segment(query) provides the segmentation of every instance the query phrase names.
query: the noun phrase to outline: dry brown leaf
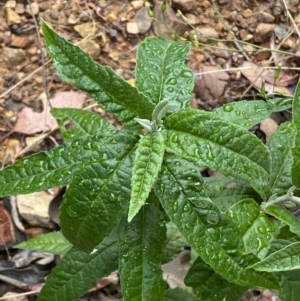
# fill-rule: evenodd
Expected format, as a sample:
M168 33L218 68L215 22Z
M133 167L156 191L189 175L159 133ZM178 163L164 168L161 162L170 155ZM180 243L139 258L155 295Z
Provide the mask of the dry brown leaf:
M16 236L15 238L14 228L11 217L8 211L5 209L1 207L0 208L0 246L2 246L16 242Z
M195 86L194 91L197 97L203 100L213 100L219 98L224 92L225 88L228 84L229 76L226 72L214 72L210 73L207 73L195 78ZM202 66L201 71L200 69L199 75L202 72L223 70L222 68L211 66Z
M57 123L55 119L51 114L49 105L48 105L45 93L42 93L39 98L42 102L44 110L40 113L34 112L30 107L26 107L19 113L17 121L12 131L13 132L18 132L23 134L32 135L41 132L51 131L53 129L57 127ZM73 91L68 91L66 92L60 92L56 93L54 97L50 101L52 107L59 108L69 107L72 108L80 108L88 96L84 93Z
M14 161L18 156L21 150L21 145L19 141L15 139L6 139L0 146L0 161L3 165Z
M256 89L260 91L263 79L265 82L265 88L266 92L271 92L291 97L293 96L289 90L285 87L298 81L298 76L293 75L289 75L282 70L279 77L275 82L275 86L273 85L274 79L274 75L276 70L272 69L267 69L260 67L253 63L245 61L242 66L241 71L244 76L251 82Z

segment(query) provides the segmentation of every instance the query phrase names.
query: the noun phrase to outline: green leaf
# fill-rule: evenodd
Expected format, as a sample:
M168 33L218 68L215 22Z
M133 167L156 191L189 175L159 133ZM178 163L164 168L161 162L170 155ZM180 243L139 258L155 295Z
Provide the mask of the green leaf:
M62 301L71 301L82 296L89 289L96 285L97 281L101 278L106 276L117 269L118 247L116 234L114 231L111 235L106 237L97 247L97 251L92 254L86 254L74 247L67 253L47 278L46 283L43 287L41 292L36 301Z
M273 253L278 251L286 247L292 243L296 242L298 241L294 238L289 238L287 239L276 239L273 241L270 249L267 256L268 256Z
M296 130L295 133L294 143L294 147L292 149L293 162L292 167L292 179L294 186L298 187L299 189L300 185L300 171L299 173L300 167L300 82L299 82L296 88L295 94L294 95L292 111L293 113L293 123Z
M219 209L206 195L203 184L203 180L193 164L185 160L177 158L172 155L166 155L163 163L163 167L155 186L155 192L167 214L182 234L190 246L200 255L204 262L210 265L217 273L228 281L244 286L247 285L278 288L277 282L273 275L269 274L262 274L252 270L246 269L246 262L253 262L253 257L242 255L238 251L243 249L242 237L238 227L229 217L221 213Z
M184 246L186 245L186 241L178 230L176 226L171 222L170 222L166 224L167 230L167 239L164 246L164 251L163 258L162 262L165 263L172 261L180 252L184 250Z
M270 116L274 112L280 112L292 108L292 100L285 98L277 98L272 100L272 104L266 102L262 100L244 100L235 102L231 102L221 107L214 110L213 113L231 122L239 125L248 129L255 125L259 123Z
M135 152L135 146L137 142L137 136L120 132L112 136L102 140L102 153L90 163L81 165L81 167L74 175L71 183L65 194L61 208L60 219L60 223L64 236L74 245L83 251L90 252L117 226L119 222L126 214L128 209L129 203L131 184L130 180Z
M281 275L280 287L281 287L279 294L279 297L281 301L297 301L299 300L300 290L300 270L294 270L292 271L288 271L280 273Z
M133 219L130 225L124 218L118 227L119 245L119 269L122 291L123 301L148 301L153 300L158 301L163 300L165 285L162 276L161 264L162 256L162 250L166 237L166 229L164 223L164 215L157 206L150 204L146 204Z
M144 95L154 103L158 103L163 100L169 100L172 105L169 112L174 112L181 108L188 107L192 98L192 93L194 86L194 75L187 65L187 54L191 47L191 44L187 42L168 40L162 37L148 37L140 44L137 53L137 60L135 85L138 91Z
M245 249L245 252L255 254L258 258L262 259L265 257L269 250L273 241L277 235L275 226L269 218L265 214L260 212L260 208L258 204L252 199L244 199L239 202L228 209L226 213L238 226L243 236L243 240Z
M222 106L222 107L214 110L213 113L218 116L223 118L231 122L239 125L248 129L255 125L259 123L263 120L269 117L272 112L268 109L268 105L265 101L259 100L248 101L246 100L235 102L231 102Z
M292 104L293 100L292 98L274 98L273 100L272 98L272 103L268 103L268 109L272 112L281 112L292 108Z
M279 220L283 222L289 226L291 232L296 233L294 234L300 235L300 221L298 218L285 208L280 206L275 205L271 205L265 208L265 212L275 217Z
M264 198L265 196L265 188L268 183L268 173L270 170L270 155L266 146L255 136L242 127L226 121L212 113L188 108L182 110L167 117L164 123L166 130L162 131L165 138L166 150L196 163L200 166L206 166L216 171L220 171L227 176L231 176L242 179L250 183L257 192Z
M50 232L52 233L47 233L23 242L14 246L14 248L25 249L37 250L43 252L66 255L65 254L72 248L72 246L66 239L62 234L61 232Z
M131 186L132 186L130 203L128 217L129 223L145 202L154 184L161 166L165 149L164 144L163 136L160 132L156 132L142 137L138 144L137 152L133 167L132 179Z
M92 60L90 56L79 47L72 44L58 34L48 26L46 22L42 21L42 28L48 52L52 59L54 65L60 77L65 81L73 83L79 89L88 92L103 108L109 112L114 113L123 124L128 127L137 127L137 123L132 119L136 117L150 119L155 104L148 100L133 87L122 78L115 73L109 66L102 66Z
M267 257L263 260L254 264L249 268L253 268L258 271L265 271L272 272L287 271L291 270L300 269L300 260L299 256L300 250L300 242L296 242L291 244L288 246L278 251L273 253Z
M257 193L253 188L248 186L244 181L231 178L221 177L222 178L216 177L206 177L204 179L205 183L205 187L207 191L208 195L213 202L224 212L230 207L237 203L241 200L251 198L256 200L260 200L260 196Z
M101 151L101 147L97 139L101 140L101 136L90 138L86 138L74 140L72 144L59 146L47 152L41 152L20 160L14 164L0 171L0 181L1 185L0 190L0 196L10 195L25 194L37 191L41 191L47 189L57 186L68 185L72 178L75 171L83 165L93 161L93 159L98 157Z
M182 289L177 287L178 288L173 289L169 289L165 290L164 299L164 301L196 301L195 297Z
M189 270L186 276L184 281L187 286L192 287L195 294L198 300L205 301L218 301L222 300L239 301L240 299L248 288L245 286L239 286L235 284L229 282L216 273L210 266L204 263L202 259L198 257L193 264Z
M74 138L90 136L95 136L96 134L111 135L115 128L105 119L91 112L79 109L69 108L52 108L51 113L57 120L62 134L65 142L69 142L74 140ZM71 129L66 129L66 122L72 120Z
M291 168L293 160L291 152L291 148L293 145L293 139L295 131L293 124L289 122L287 122L280 125L276 131L271 137L267 143L269 149L271 154L271 160L272 164L271 169L269 187L270 185L270 190L269 197L275 194L280 195L286 194L287 190L292 186L291 172Z

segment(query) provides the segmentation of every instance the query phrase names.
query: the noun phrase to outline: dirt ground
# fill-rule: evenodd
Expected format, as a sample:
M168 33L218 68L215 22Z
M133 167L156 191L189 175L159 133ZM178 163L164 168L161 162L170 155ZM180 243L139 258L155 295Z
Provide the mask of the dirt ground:
M2 168L29 154L49 149L61 143L63 139L57 129L57 125L50 115L49 104L58 107L84 107L100 114L113 123L118 124L114 117L95 104L87 95L78 92L73 85L61 81L49 60L39 25L41 17L67 39L77 44L87 51L100 64L110 66L130 83L134 83L134 73L136 50L140 42L147 36L160 35L164 37L192 41L193 47L190 56L189 64L196 76L192 106L199 109L212 110L234 100L249 99L256 99L263 79L266 83L266 92L271 93L275 90L280 90L287 98L292 96L299 78L300 50L300 0L264 0L174 0L169 2L167 10L163 16L160 9L161 1L148 1L154 13L154 19L149 17L144 1L92 0L56 0L50 1L16 0L0 1L0 163ZM57 211L63 193L62 189L55 189L34 196L32 202L43 199L43 207L36 214L42 218L30 217L21 204L22 196L0 200L0 236L3 240L0 244L0 297L9 292L18 293L38 290L49 270L57 262L58 258L45 256L41 254L22 254L18 257L26 258L27 268L20 272L11 263L11 257L17 253L9 247L18 241L57 229ZM116 274L112 276L94 289L92 300L116 300L121 297ZM252 130L265 140L288 115L283 113L277 113ZM268 291L251 291L244 296L243 301L258 300L271 301L280 300ZM274 84L274 73L279 63L283 67L280 76ZM35 300L35 294L23 298L9 300ZM34 265L30 263L42 260L47 262ZM1 278L1 273L11 280ZM20 227L11 224L21 223Z

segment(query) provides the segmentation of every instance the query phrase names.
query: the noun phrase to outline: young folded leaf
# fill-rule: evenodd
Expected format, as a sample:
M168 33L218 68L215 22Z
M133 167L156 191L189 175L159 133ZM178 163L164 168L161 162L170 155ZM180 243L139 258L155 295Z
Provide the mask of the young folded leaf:
M128 217L129 223L145 202L154 184L161 167L165 149L164 144L163 136L160 132L156 132L142 137L138 144L137 152L133 167L133 173L131 181L131 197L130 201Z

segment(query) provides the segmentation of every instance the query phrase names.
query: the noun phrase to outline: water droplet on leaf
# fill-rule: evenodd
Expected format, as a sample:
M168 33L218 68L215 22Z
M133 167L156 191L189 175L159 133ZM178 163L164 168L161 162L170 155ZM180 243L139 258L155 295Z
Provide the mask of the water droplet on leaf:
M172 208L174 213L178 211L178 203L176 200L173 204Z
M117 196L113 193L112 192L109 196L109 201L111 202L115 202L117 200Z
M223 105L223 111L228 112L230 112L234 110L233 106L229 105L225 105L224 107Z
M266 228L263 226L259 226L258 229L259 232L263 234L267 233L266 232Z
M177 135L173 135L171 140L172 140L173 143L177 143L178 141L178 136Z

